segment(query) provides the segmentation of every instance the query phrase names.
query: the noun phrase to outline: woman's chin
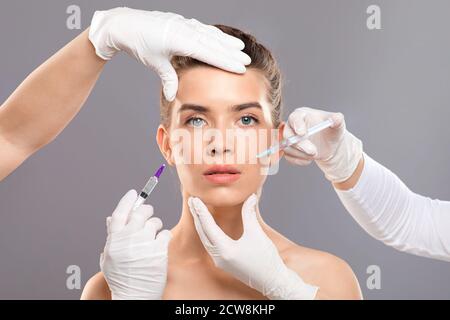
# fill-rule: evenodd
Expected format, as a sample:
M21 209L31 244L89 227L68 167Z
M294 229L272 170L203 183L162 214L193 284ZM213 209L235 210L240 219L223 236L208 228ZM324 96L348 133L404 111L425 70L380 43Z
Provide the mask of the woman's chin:
M232 190L232 188L214 188L213 190L209 190L197 196L206 204L209 206L218 207L230 207L242 204L247 198L252 193L249 191L247 196L247 193L240 190Z

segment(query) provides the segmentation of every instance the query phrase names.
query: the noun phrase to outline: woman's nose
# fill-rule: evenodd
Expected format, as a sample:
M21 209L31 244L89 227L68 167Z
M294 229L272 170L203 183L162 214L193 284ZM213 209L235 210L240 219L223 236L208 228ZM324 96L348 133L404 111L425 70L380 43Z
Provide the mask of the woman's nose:
M214 134L208 143L207 148L207 155L216 157L228 154L232 154L234 149L234 137L232 133L227 131L233 129L229 128L215 128Z
M207 155L209 156L216 157L228 154L232 154L232 150L233 148L229 145L232 143L224 141L220 141L220 139L214 139L212 142L207 145Z
M223 155L221 154L226 154L228 152L230 154L231 154L231 150L229 149L220 150L221 148L214 147L212 148L208 148L208 155L213 157Z

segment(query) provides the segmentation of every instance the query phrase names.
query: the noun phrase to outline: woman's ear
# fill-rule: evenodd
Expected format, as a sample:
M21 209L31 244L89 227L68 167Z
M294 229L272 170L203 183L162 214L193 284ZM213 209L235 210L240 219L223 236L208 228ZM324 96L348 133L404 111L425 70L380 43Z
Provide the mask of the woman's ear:
M157 143L162 154L168 164L172 166L174 165L174 162L172 156L173 155L172 150L170 144L170 138L169 134L166 129L162 124L160 124L157 130L156 139Z

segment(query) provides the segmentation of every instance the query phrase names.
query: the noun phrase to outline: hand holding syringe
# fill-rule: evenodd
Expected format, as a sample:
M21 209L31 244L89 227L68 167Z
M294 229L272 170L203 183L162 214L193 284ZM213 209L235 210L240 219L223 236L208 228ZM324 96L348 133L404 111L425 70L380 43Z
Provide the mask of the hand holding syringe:
M302 136L298 135L294 135L281 141L281 142L260 153L255 157L259 158L268 156L286 148L303 140L307 139L313 135L323 130L328 128L333 125L333 122L330 118L308 129L306 134Z

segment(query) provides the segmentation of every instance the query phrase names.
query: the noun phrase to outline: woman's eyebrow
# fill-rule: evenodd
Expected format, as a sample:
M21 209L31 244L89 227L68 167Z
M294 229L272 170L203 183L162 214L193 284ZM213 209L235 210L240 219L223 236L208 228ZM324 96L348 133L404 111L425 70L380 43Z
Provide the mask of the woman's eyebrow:
M261 110L262 110L262 107L259 102L250 102L248 103L240 104L232 106L232 108L231 108L233 112L238 112L248 108L257 108Z
M209 113L210 111L211 110L207 107L195 104L187 103L186 104L182 104L182 105L178 111L178 113L180 113L187 110L191 110L202 113ZM238 112L249 108L257 108L261 110L262 110L262 107L259 102L247 102L249 103L245 103L231 106L231 110L234 112Z
M178 111L178 113L180 113L184 111L191 110L202 113L209 113L210 111L210 109L204 106L193 104L187 103L189 104L182 104L182 105Z

